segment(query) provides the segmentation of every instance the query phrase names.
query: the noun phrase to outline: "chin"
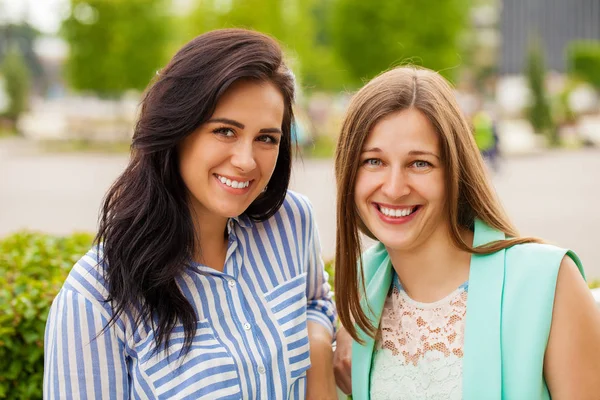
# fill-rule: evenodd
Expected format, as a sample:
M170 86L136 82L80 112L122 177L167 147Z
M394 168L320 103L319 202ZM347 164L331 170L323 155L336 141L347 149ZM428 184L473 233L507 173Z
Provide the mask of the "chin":
M397 250L402 250L409 249L413 242L410 237L405 237L399 238L397 233L387 232L380 234L376 232L371 231L377 239L379 241L387 248Z
M385 247L391 250L402 251L410 249L410 244L406 242L399 242L396 240L392 240L388 241L381 241Z
M213 208L214 212L214 214L227 218L232 218L239 217L245 211L247 207L245 208L240 206L230 207L226 207L220 206L222 207L217 207Z
M228 218L236 218L243 214L246 209L246 208L242 209L234 210L222 214Z

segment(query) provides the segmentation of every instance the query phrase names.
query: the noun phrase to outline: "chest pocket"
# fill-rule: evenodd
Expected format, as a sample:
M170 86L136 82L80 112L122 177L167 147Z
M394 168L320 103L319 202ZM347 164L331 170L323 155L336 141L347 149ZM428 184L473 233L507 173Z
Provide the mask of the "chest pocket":
M284 347L290 376L292 382L305 375L306 370L310 367L309 346L306 313L307 309L306 286L306 273L303 273L276 287L264 295L268 305L271 310L282 333L285 341Z
M232 357L227 350L217 339L212 328L207 320L199 320L197 324L191 347L188 353L183 356L184 332L183 327L178 325L171 335L167 351L155 351L154 334L150 334L137 346L139 367L143 374L147 376L159 399L178 399L186 397L197 399L211 399L223 397L241 398L240 382L236 367Z

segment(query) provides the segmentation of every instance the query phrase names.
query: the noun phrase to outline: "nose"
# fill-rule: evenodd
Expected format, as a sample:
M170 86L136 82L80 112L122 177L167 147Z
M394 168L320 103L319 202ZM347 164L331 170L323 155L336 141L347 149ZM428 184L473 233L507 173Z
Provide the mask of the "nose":
M235 147L231 158L231 162L233 166L237 169L242 172L249 172L255 169L257 165L255 159L253 145L253 143L246 143L246 141L239 141Z
M387 197L392 200L396 200L410 193L410 188L408 180L407 173L403 168L399 167L390 170L386 177L381 189L383 193Z

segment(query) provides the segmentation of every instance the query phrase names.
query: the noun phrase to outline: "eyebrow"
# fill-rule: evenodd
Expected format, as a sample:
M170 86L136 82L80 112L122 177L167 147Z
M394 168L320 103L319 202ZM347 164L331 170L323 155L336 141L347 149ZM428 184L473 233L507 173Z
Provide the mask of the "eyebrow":
M432 152L419 150L413 150L409 152L409 155L429 155L437 158L440 159L440 157L436 154Z
M211 118L205 123L223 123L227 124L232 125L240 129L244 129L245 125L237 121L231 119L225 118ZM259 131L259 133L269 133L282 134L282 133L281 129L277 128L264 128Z
M441 158L436 154L432 152L419 150L412 150L407 154L412 155L418 155L416 156L423 155L427 155L435 157L439 159ZM378 147L374 147L370 148L364 149L363 148L362 153L373 152L379 153L383 151Z

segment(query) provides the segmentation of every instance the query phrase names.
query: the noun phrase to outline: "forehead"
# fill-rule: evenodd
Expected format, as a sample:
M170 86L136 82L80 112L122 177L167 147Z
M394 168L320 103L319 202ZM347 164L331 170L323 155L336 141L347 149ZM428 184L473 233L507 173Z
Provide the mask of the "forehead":
M230 118L237 117L241 118L246 117L270 119L281 121L284 110L284 97L278 88L273 83L267 82L242 80L234 83L228 88L218 101L212 116L215 117L226 117Z
M372 127L366 139L363 149L374 146L378 147L384 151L403 151L418 150L437 151L439 148L439 135L427 117L420 111L414 108L411 108L390 114L379 121Z

